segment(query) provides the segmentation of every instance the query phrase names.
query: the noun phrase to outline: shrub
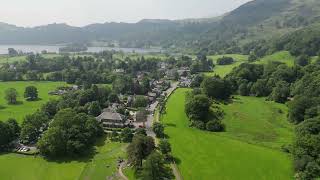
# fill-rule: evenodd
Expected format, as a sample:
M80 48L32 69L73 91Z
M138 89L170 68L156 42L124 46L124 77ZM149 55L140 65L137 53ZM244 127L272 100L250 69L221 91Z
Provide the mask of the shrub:
M206 130L214 132L220 132L224 131L225 127L224 124L220 123L222 122L218 120L216 121L210 121L206 123Z

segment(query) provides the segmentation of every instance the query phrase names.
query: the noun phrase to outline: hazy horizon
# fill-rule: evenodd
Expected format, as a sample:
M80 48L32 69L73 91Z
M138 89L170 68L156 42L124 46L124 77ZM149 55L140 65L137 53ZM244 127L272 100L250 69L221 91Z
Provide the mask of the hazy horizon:
M173 0L138 0L134 1L122 0L105 0L102 2L99 0L77 0L58 0L54 1L34 0L25 1L23 0L9 0L1 3L0 22L26 27L32 27L56 23L65 23L69 25L80 27L95 23L116 22L121 22L134 23L144 19L168 19L173 20L195 18L205 18L218 16L228 12L251 0L248 0Z

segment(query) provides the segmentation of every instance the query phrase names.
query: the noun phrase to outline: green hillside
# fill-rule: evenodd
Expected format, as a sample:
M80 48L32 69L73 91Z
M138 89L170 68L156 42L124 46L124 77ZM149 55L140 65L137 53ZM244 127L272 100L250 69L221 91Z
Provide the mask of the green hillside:
M241 179L252 180L260 179L261 180L279 180L292 179L293 175L292 161L289 155L277 150L258 145L260 141L267 141L276 146L276 144L290 141L292 135L291 131L291 127L284 122L284 114L266 115L276 109L280 108L285 111L284 106L272 103L264 103L262 99L256 98L244 98L240 97L239 101L224 107L227 114L224 121L227 127L227 133L212 133L203 131L189 127L189 123L184 110L185 94L189 89L178 89L170 98L167 104L166 113L161 120L166 126L166 131L173 149L173 154L177 160L178 166L185 180L194 179L205 179L209 177L214 177L221 180L237 180ZM272 132L277 137L272 137ZM249 140L253 144L247 144ZM256 111L259 107L262 110ZM266 116L262 119L258 119L264 116ZM241 104L241 109L238 104Z
M260 64L268 64L266 63L274 61L284 63L288 65L289 66L293 66L294 64L295 57L291 55L288 51L281 51L270 55L268 55L256 61L255 63Z

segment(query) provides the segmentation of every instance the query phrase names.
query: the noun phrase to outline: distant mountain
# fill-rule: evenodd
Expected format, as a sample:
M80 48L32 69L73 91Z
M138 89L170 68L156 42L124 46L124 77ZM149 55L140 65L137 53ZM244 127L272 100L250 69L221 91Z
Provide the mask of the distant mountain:
M316 23L320 22L320 0L255 0L245 4L234 10L220 17L214 18L175 20L147 19L134 23L109 23L93 24L83 27L73 27L66 24L52 24L31 28L24 28L2 23L0 23L0 44L48 44L71 43L82 43L96 41L119 42L121 46L128 47L146 47L153 46L172 47L197 51L202 51L211 53L234 52L241 51L242 47L247 44L254 41L276 39L286 34Z

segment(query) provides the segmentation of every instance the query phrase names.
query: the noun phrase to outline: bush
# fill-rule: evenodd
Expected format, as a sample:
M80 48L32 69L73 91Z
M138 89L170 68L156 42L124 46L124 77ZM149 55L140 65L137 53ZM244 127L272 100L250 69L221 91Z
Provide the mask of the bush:
M231 57L225 57L224 55L224 57L217 59L217 64L220 65L229 65L233 63L234 63L234 59Z
M153 127L153 130L158 138L163 138L164 136L164 126L160 123L156 122L155 124L154 122L152 129Z
M204 130L206 129L205 124L204 122L200 121L193 121L192 123L192 127L193 126L199 129Z
M217 121L210 121L206 123L206 130L214 132L221 132L225 130L225 128L224 124L222 124L220 120L215 120Z

